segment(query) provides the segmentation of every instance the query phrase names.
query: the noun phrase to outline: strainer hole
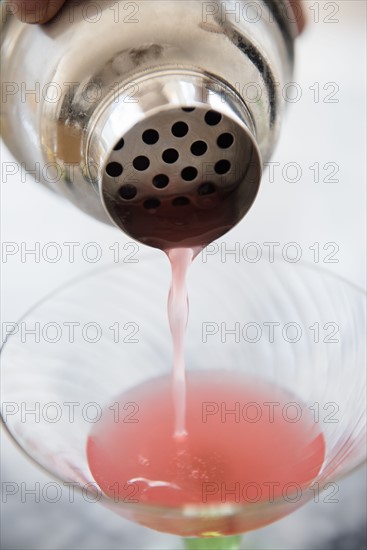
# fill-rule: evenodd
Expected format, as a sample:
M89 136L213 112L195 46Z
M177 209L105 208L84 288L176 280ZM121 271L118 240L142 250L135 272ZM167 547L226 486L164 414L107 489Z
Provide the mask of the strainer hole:
M171 164L175 163L178 159L179 158L179 154L177 150L173 149L168 149L163 152L162 157L163 161L167 163L167 164Z
M149 210L153 210L158 208L160 205L161 204L159 199L155 198L151 198L146 200L145 200L143 205L145 209Z
M159 138L159 132L153 129L149 129L145 131L144 131L142 135L143 142L149 145L152 145L158 142Z
M144 171L149 167L150 163L149 159L147 157L143 156L137 156L133 161L133 165L136 170L140 171Z
M124 145L124 140L122 137L119 142L115 145L114 150L117 151L122 149Z
M153 179L153 184L156 188L161 189L162 189L168 186L169 180L168 176L164 174L158 174L160 175L156 175Z
M175 206L184 206L189 204L190 202L190 201L187 197L181 196L180 197L176 197L176 198L172 200L172 205Z
M193 112L195 109L195 107L184 107L183 106L182 111L187 112Z
M217 140L217 143L220 148L225 149L230 148L234 141L234 138L232 134L228 133L224 133L220 135Z
M219 112L212 110L211 110L207 112L205 116L205 121L208 125L213 126L215 126L221 122L222 116Z
M112 162L106 165L106 172L110 177L114 177L114 178L118 177L122 174L123 170L123 168L121 164L117 162Z
M198 170L194 167L189 166L189 167L184 168L181 173L181 176L183 180L188 181L192 181L196 178L198 174Z
M230 162L227 160L219 160L215 165L215 172L220 175L226 174L229 170L230 170L231 166Z
M205 154L208 148L207 144L203 141L199 140L199 141L194 142L191 147L191 151L193 155L198 156Z
M200 185L198 189L198 194L201 196L209 195L215 193L216 189L215 185L211 182L205 182Z
M119 190L119 194L122 199L126 200L130 200L134 198L137 194L137 189L134 185L128 184L124 184Z
M189 129L188 125L184 122L183 121L179 121L174 124L171 129L172 133L174 136L179 138L183 137L187 134Z

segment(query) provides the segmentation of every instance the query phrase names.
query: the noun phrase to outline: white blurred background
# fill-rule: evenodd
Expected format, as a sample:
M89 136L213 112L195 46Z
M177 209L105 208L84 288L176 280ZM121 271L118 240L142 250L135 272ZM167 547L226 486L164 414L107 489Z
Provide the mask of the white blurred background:
M271 161L280 163L275 172L275 181L271 182L269 173L265 173L262 187L256 203L245 220L225 238L229 249L237 240L241 243L279 241L282 245L296 241L302 248L304 258L312 261L313 253L309 247L320 242L321 260L333 249L322 250L325 243L336 243L338 262L323 265L364 288L366 280L366 50L366 1L345 0L328 3L339 8L334 17L339 22L327 23L323 20L331 11L326 2L305 1L311 23L297 44L297 71L295 78L303 93L300 100L289 106L280 141ZM104 254L98 264L88 263L77 253L75 263L68 262L66 255L57 263L27 261L23 264L19 253L2 262L2 298L1 313L3 322L17 321L23 313L42 297L70 279L113 261L109 245L129 240L112 227L105 226L89 218L68 203L27 179L24 184L16 174L1 185L2 219L1 233L3 242L25 243L31 249L36 243L57 242L99 243ZM53 504L43 502L35 503L31 496L23 504L19 493L2 501L2 549L12 550L147 549L181 548L179 539L132 525L96 504L86 503L79 494L71 504L66 491L61 500ZM281 521L244 537L245 548L269 550L319 550L323 549L360 550L366 548L366 471L362 468L340 484L337 504L313 502ZM29 487L36 482L45 483L51 480L19 452L6 434L2 431L2 482L26 483ZM295 176L290 167L285 180L281 170L290 162L298 163L302 170L302 178L297 182L285 181ZM331 172L330 165L324 170L325 163L336 163L338 170L331 182L326 179ZM320 182L314 181L314 173L309 166L320 165ZM2 163L13 160L2 143ZM320 11L319 23L312 22L315 3ZM335 89L339 88L332 104L323 101ZM320 93L319 102L314 101L317 85Z

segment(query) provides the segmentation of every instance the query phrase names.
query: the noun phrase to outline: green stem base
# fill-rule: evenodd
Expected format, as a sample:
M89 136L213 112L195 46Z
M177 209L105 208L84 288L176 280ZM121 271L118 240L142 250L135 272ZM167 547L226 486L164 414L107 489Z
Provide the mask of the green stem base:
M238 536L219 537L201 538L185 538L184 541L186 550L240 550L241 536Z

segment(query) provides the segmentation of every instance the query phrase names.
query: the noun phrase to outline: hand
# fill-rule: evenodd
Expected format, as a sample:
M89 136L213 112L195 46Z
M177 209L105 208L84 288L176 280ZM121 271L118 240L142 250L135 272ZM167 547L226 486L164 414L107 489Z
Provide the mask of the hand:
M24 22L31 23L46 23L55 16L65 2L65 0L6 0L11 10L17 18Z
M55 16L65 2L67 0L7 0L12 10L16 16L24 22L33 23L46 23ZM289 0L293 12L297 21L299 32L301 32L305 25L305 16L304 7L302 10L302 0Z

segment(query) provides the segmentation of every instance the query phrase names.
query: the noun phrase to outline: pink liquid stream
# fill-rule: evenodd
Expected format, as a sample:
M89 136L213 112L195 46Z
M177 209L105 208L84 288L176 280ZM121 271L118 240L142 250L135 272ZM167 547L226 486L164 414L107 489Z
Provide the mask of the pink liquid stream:
M185 338L185 332L188 320L189 310L189 304L186 286L187 271L196 255L200 252L201 248L178 248L166 251L171 264L172 276L172 280L168 298L168 317L172 337L173 349L173 359L172 386L174 407L175 421L174 437L177 439L183 439L187 436L187 432L185 424L186 408L186 376L184 346Z

